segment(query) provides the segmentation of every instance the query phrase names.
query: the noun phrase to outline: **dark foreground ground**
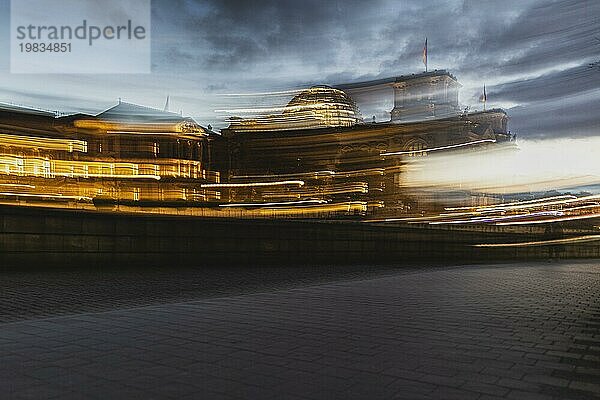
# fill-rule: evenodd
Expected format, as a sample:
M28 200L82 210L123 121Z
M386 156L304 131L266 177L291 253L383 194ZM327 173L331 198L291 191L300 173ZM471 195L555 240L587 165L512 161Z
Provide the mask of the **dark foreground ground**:
M0 398L149 399L455 399L587 399L600 397L600 262L554 262L443 268L309 268L201 270L166 269L111 271L2 272L0 282Z

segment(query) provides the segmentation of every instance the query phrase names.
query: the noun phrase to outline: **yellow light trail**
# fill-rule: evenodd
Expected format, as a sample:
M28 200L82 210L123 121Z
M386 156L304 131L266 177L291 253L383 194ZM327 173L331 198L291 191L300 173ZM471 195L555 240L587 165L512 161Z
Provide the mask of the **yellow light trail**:
M253 175L236 175L232 176L232 179L257 179L280 178L292 178L297 177L318 179L319 178L328 178L332 177L339 178L344 178L360 176L378 175L382 176L386 173L386 168L370 168L366 169L342 171L323 170L301 173L279 174ZM391 170L395 168L388 168Z
M0 134L0 145L48 150L57 150L69 152L87 152L87 142L82 140L52 138L4 134Z
M477 244L473 245L474 247L487 248L519 247L539 246L543 246L574 243L583 242L600 241L600 235L585 235L569 238L557 239L553 239L538 241L519 242L509 243L499 243L481 244Z
M236 175L232 176L232 179L255 179L276 178L285 178L302 177L313 176L317 177L322 175L329 176L335 175L336 171L324 170L322 171L318 171L303 173L279 174L255 175Z
M81 173L51 173L50 176L55 177L59 176L62 177L73 177L96 178L107 178L130 179L145 179L160 180L161 176L157 175L141 174L134 175L118 174L103 174Z

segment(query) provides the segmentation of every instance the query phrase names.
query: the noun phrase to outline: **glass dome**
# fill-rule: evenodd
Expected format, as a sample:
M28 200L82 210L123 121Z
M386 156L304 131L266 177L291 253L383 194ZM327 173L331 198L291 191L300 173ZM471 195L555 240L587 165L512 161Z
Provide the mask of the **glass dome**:
M286 118L292 119L298 122L303 121L312 123L322 127L345 126L350 126L354 125L361 120L360 113L355 103L346 93L341 90L326 86L314 86L304 90L292 98L285 108L283 112Z

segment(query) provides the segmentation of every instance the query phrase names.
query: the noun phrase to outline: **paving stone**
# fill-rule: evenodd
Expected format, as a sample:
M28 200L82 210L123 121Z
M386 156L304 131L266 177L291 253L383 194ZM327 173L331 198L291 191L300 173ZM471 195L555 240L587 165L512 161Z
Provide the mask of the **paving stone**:
M509 399L522 400L555 400L555 397L548 395L534 392L530 392L518 390L511 390L507 396L505 396Z
M176 295L182 279L198 282L203 276L186 270L174 277L155 271L107 275L65 275L63 283L57 275L12 273L0 286L0 319L0 388L3 399L37 398L186 399L330 399L334 398L405 399L582 399L600 397L598 358L600 354L600 264L592 262L562 262L399 270L366 276L353 269L346 278L339 271L326 273L327 279L290 272L290 279L265 277L278 271L236 270L233 287L247 279L253 290L238 287L229 293L225 282L209 277L219 290L189 290L185 296ZM59 295L58 288L78 288L79 292ZM84 299L85 285L91 286L91 299ZM93 276L101 278L98 288L91 285ZM118 293L134 287L131 297Z

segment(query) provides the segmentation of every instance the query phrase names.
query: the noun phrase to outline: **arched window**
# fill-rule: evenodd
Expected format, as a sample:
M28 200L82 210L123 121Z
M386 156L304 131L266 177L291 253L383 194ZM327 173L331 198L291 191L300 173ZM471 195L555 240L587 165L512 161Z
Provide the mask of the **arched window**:
M408 154L409 157L418 157L427 156L426 150L428 147L427 148L427 144L424 140L420 139L416 139L408 143L406 150L406 151L410 152Z

